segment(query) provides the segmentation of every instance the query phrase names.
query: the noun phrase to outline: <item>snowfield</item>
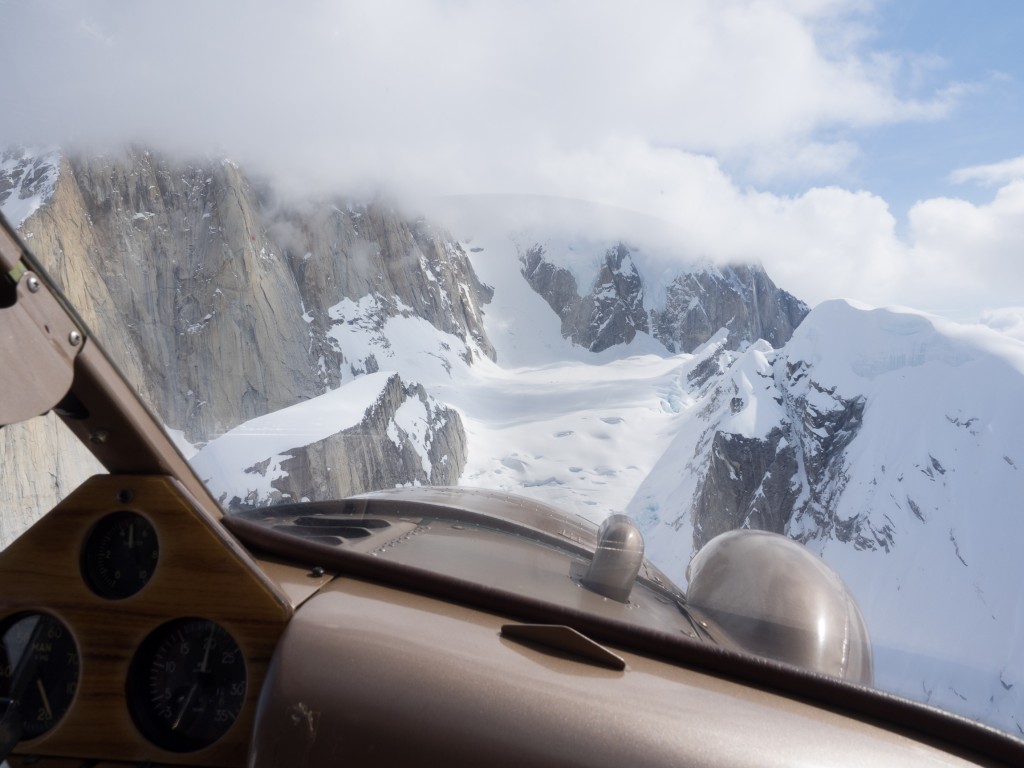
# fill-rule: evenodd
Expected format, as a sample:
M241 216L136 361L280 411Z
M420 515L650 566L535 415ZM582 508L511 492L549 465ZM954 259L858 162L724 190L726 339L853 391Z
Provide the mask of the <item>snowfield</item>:
M320 396L251 420L230 430L211 441L189 458L192 466L216 498L230 498L234 496L244 499L253 495L266 498L273 492L272 481L285 475L279 464L289 458L286 452L293 448L309 445L359 423L367 409L376 401L390 377L389 373L379 372L361 378L347 385ZM253 468L263 462L268 462L256 472Z

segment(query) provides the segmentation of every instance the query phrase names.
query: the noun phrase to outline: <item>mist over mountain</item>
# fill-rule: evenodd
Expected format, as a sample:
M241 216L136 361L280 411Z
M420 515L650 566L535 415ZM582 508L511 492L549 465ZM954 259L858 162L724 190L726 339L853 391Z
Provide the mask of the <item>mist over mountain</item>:
M471 237L402 211L388 201L335 198L285 201L228 160L185 162L136 148L105 156L18 151L0 157L0 204L119 365L177 437L196 469L226 507L339 496L403 484L466 484L530 495L596 521L614 512L629 512L644 529L649 557L683 585L690 556L717 533L743 526L781 532L803 542L841 573L861 605L874 641L878 685L1024 734L1024 656L1005 642L1024 615L1011 575L1015 543L1024 539L1019 499L1024 497L1024 344L987 328L961 326L907 310L878 309L839 300L810 310L754 264L719 265L610 232L553 233L538 225ZM95 468L68 448L42 485L28 470L43 463L36 435L55 426L35 421L0 432L1 475L9 497L53 499Z
M560 317L562 336L596 353L618 344L630 344L638 333L649 334L671 352L691 352L724 328L728 333L728 345L732 348L764 338L777 347L786 342L808 311L806 304L777 288L760 265L710 266L691 265L658 275L665 284L652 284L651 273L644 269L641 253L620 241L604 251L567 244L561 247L535 243L520 254L523 277ZM588 286L577 282L581 255L592 257L598 251L597 272Z

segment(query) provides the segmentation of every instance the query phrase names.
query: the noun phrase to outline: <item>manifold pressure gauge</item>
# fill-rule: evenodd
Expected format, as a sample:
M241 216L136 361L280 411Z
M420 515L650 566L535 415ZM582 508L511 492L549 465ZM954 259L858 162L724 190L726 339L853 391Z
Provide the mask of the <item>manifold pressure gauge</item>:
M6 701L5 717L13 720L5 725L18 728L18 740L30 740L41 736L58 724L72 704L77 688L79 676L79 654L74 638L66 625L51 614L37 612L22 612L0 621L0 700Z

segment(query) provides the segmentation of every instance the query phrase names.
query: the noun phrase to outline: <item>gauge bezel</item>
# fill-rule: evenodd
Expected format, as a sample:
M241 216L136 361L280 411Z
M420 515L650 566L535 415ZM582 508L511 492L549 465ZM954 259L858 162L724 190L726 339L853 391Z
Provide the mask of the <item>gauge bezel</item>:
M11 693L8 686L18 664L6 658L6 639L9 632L22 621L34 618L51 624L50 632L59 628L60 634L56 639L64 646L56 650L57 654L70 654L64 666L73 665L73 680L66 674L52 678L52 670L56 669L59 658L47 663L51 679L44 683L42 671L36 675L43 706L50 711L47 725L40 730L35 727L29 727L29 712L22 712L22 729L19 742L31 741L47 735L62 722L75 703L81 679L81 655L77 639L66 622L49 611L37 610L22 610L0 618L0 666L4 666L3 658L9 668L0 678L7 681L7 685L0 685L6 696ZM35 718L31 723L38 723L41 718Z
M220 623L201 617L189 616L168 621L153 630L140 645L132 659L126 684L126 697L133 722L143 736L156 746L171 752L181 753L194 752L213 745L229 733L242 711L246 699L249 673L247 661L235 637ZM201 652L192 649L191 642L201 643L204 635L216 640L212 671L205 660L192 666ZM196 718L189 706L204 702L213 707ZM179 653L172 659L176 667L168 671L167 652ZM179 729L182 718L191 711L193 718ZM178 711L175 724L169 724L168 720L174 710ZM234 661L224 663L222 654L233 654ZM167 691L165 697L154 693L160 687ZM189 650L181 651L181 644L190 644ZM179 672L176 665L181 662L184 669ZM176 641L178 649L169 648ZM235 689L241 683L240 692Z
M122 600L136 595L148 585L159 566L160 539L155 527L147 517L132 510L119 510L106 515L92 526L84 539L80 556L80 570L84 582L94 594L105 599ZM127 523L138 526L140 531L138 542L142 560L149 559L152 565L147 569L138 568L132 573L118 574L107 574L104 569L103 552L109 549L111 537L115 536L118 529ZM136 558L136 566L141 558Z

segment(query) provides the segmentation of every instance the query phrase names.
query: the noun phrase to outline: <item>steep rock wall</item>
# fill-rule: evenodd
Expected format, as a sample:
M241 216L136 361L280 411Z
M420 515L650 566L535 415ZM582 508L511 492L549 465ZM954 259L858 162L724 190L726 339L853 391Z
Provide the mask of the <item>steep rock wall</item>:
M764 339L777 349L785 344L808 311L804 304L783 290L779 290L760 266L737 265L680 274L666 288L665 307L652 313L653 335L674 352L691 351L708 340L722 327L729 331L730 347L735 348L740 342Z
M254 184L231 161L178 162L135 147L121 155L64 157L53 197L23 225L31 247L66 291L130 380L142 383L143 393L164 419L199 443L240 423L335 387L345 352L325 338L328 309L342 299L378 295L396 312L412 313L474 345L482 354L494 356L482 324L480 305L490 299L490 290L478 281L460 247L447 234L420 220L408 220L383 201L361 206L337 200L309 201L287 205L271 201L271 191Z
M398 375L392 375L378 400L368 410L359 424L315 443L288 451L290 457L280 464L288 475L271 483L282 497L292 499L318 499L347 496L402 484L443 485L456 484L466 460L466 438L460 417L456 412L431 400L420 385L405 386ZM399 411L405 408L415 409L422 417L413 427L405 420L400 424ZM266 500L248 499L250 503L260 503Z
M449 235L420 219L410 219L382 200L360 205L340 199L283 202L228 160L175 160L137 147L109 155L48 155L47 162L25 159L1 180L0 197L36 201L20 230L29 247L67 294L106 351L165 423L199 446L249 419L319 395L339 385L343 365L356 372L373 370L373 360L350 361L351 354L329 333L333 321L327 311L340 300L373 296L383 322L388 314L418 317L466 342L465 360L495 354L483 328L481 307L492 295L473 272L465 253ZM59 435L60 429L30 425L0 434L5 452L0 477L6 488L24 490L28 467L17 456L39 430ZM437 423L431 445L448 445L449 470L437 456L435 481L455 481L461 470L466 448L457 415L451 413ZM36 508L46 509L61 495L52 489L67 487L98 468L87 458L75 461L75 470L54 470L50 492L35 487ZM411 463L389 462L393 474L378 478L385 486L433 479ZM326 473L328 459L336 467L353 458L334 448L319 454ZM388 440L386 433L372 433L373 420L362 433L367 442ZM329 495L356 485L341 483ZM66 456L66 447L58 436L57 448Z
M620 243L604 252L596 278L590 286L581 289L571 271L551 261L543 245L535 244L521 253L522 275L560 317L563 336L596 353L616 344L628 343L640 332L649 333L673 352L691 352L724 328L728 331L728 348L735 349L763 338L777 348L785 343L808 311L807 306L776 286L759 265L693 268L681 266L677 275L670 280L658 305L650 309L651 297L645 297L648 282L635 262L628 247Z

